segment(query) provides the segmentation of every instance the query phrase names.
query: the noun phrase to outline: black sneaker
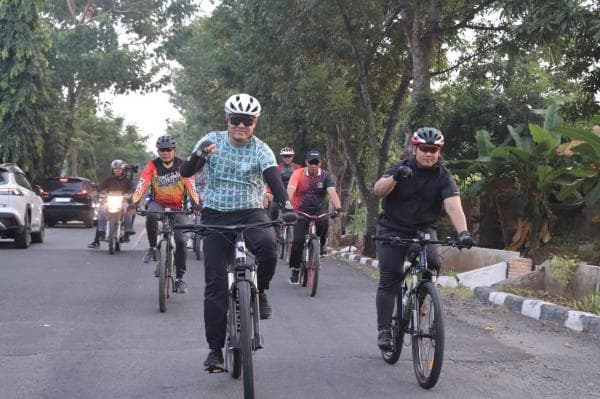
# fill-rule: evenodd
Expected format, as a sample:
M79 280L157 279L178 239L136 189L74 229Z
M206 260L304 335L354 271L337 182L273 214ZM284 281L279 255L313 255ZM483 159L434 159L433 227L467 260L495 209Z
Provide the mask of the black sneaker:
M182 294L187 293L187 286L185 282L181 279L177 279L175 282L174 292Z
M327 255L327 248L325 247L321 247L320 250L320 257L323 257Z
M150 247L146 252L143 258L143 262L145 263L149 263L151 260L156 261L156 249L152 247Z
M388 352L392 351L392 337L391 330L387 329L381 329L383 330L379 330L377 343L380 350Z
M299 283L299 275L300 269L298 268L291 268L291 272L289 280L289 283L293 285L298 285Z
M259 307L260 319L267 319L271 318L272 310L267 300L267 295L263 292L259 292Z
M211 349L204 363L205 369L211 373L218 373L226 371L224 367L224 360L223 355L221 349Z
M95 249L99 248L100 246L99 242L97 241L93 241L92 243L88 244L88 248Z

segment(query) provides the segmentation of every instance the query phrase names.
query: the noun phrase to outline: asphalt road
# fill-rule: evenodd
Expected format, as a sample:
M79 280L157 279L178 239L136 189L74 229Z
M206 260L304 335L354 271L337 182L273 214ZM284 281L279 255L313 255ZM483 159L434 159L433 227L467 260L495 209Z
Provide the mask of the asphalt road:
M153 275L153 266L141 262L146 240L142 218L138 218L132 243L124 245L123 252L110 256L105 244L101 250L86 249L94 231L75 224L46 230L46 242L24 250L14 249L11 241L0 240L0 371L0 398L54 398L58 399L83 398L243 398L242 380L232 380L228 374L207 374L202 365L207 353L203 324L203 265L189 256L187 279L189 293L173 297L165 314L158 311L157 282ZM410 347L405 347L399 362L392 366L383 362L377 349L374 302L376 283L355 266L325 257L317 297L309 298L305 289L287 284L287 267L281 262L269 292L274 317L264 322L265 347L255 354L255 377L257 398L379 398L398 397L431 398L600 398L600 339L535 321L453 291L443 291L446 318L446 352L441 378L433 389L426 391L418 387L412 367Z

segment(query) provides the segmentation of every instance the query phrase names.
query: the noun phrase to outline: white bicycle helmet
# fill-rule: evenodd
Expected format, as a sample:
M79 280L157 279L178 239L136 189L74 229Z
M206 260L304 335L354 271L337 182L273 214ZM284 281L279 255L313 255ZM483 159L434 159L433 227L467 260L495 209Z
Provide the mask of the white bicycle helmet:
M125 164L122 160L116 159L117 160L113 160L111 164L111 169L120 168L120 169L124 169L125 168Z
M293 148L289 147L282 147L280 151L280 155L295 155Z
M236 94L230 97L225 103L224 109L226 114L237 114L246 115L254 117L259 117L261 110L261 105L257 99L247 94Z

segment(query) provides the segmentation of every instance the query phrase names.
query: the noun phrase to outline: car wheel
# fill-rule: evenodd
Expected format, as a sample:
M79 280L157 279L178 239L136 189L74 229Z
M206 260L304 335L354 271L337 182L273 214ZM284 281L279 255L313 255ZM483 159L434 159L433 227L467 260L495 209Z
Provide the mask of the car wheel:
M93 214L91 214L84 220L85 227L90 228L94 227Z
M34 243L43 243L45 235L45 225L43 215L42 218L42 222L41 220L40 230L37 232L32 232L31 235L31 241Z
M25 225L23 230L15 239L15 247L19 249L25 249L29 247L31 243L31 228L29 215L27 215L25 221Z

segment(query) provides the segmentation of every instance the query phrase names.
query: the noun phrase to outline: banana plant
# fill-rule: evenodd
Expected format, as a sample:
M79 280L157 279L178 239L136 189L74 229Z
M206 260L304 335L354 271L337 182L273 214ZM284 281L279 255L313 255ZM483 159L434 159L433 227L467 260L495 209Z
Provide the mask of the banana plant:
M552 201L561 198L566 198L567 193L575 193L585 179L591 178L590 170L577 163L573 159L559 156L556 151L562 140L562 134L556 129L549 130L531 123L527 129L509 127L508 135L503 144L497 146L493 144L490 134L486 131L479 131L476 136L479 155L477 159L469 162L469 172L478 176L480 180L470 186L471 191L485 192L498 213L505 244L509 249L526 251L537 248L540 244L550 241L550 227L555 218L551 205Z

